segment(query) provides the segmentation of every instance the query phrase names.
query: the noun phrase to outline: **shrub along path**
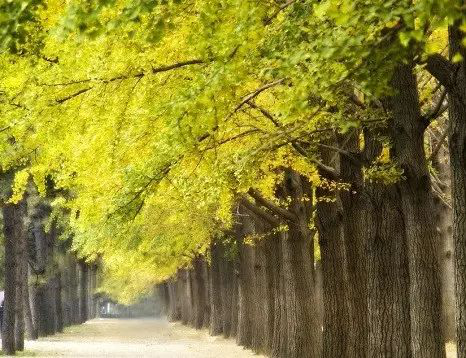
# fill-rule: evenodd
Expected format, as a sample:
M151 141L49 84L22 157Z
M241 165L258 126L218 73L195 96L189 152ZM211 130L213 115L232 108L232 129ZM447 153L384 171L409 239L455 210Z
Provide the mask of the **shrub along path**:
M220 337L210 337L207 331L198 331L181 325L177 323L170 323L162 319L137 319L132 320L118 319L94 319L80 326L74 326L66 329L64 333L33 341L26 342L26 350L36 357L113 357L198 358L236 358L259 357L251 352L243 349L235 344L234 340L227 340Z

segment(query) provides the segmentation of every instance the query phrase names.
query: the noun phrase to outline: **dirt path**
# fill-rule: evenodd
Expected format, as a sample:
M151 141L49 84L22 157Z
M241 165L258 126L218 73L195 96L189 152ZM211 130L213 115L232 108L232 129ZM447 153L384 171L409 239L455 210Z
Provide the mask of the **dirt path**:
M26 342L26 350L32 354L25 356L44 357L127 357L182 358L238 358L259 357L251 352L243 349L235 344L234 340L227 340L220 337L210 337L206 331L199 331L174 323L170 323L165 320L134 320L112 319L97 319L88 322L84 325L68 328L64 333L38 340Z

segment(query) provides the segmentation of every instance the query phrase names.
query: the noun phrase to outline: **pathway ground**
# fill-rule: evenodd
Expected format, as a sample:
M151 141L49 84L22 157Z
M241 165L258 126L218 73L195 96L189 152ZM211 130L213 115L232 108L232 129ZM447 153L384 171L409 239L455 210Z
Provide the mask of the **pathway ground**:
M30 357L110 357L114 358L121 357L186 358L238 358L261 357L236 345L234 341L218 337L210 337L207 331L199 331L189 328L177 323L170 323L162 319L133 319L96 319L79 326L67 328L64 333L33 341L26 342L26 350L31 353Z

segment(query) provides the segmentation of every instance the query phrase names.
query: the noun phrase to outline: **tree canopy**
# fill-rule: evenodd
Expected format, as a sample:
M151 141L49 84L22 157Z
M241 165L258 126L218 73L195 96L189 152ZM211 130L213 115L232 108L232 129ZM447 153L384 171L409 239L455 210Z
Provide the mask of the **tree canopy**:
M52 203L57 215L64 215L73 237L73 246L84 258L102 258L105 269L104 289L126 302L175 273L177 268L189 264L194 256L205 252L211 239L233 226L235 202L253 188L268 200L278 203L273 191L284 175L282 168L293 168L316 185L345 185L336 178L335 170L322 162L320 149L326 145L334 154L342 151L326 142L333 132L344 134L356 127L383 128L388 120L383 99L392 93L390 82L394 68L401 63L415 63L417 75L421 80L424 117L435 120L432 97L437 85L424 69L437 55L445 53L448 25L463 19L465 12L461 1L438 0L398 1L329 0L279 1L200 0L196 1L135 1L115 0L81 1L1 1L0 112L0 162L2 171L16 170L13 201L20 199L31 176L44 195L50 180L61 193ZM392 182L401 179L403 171L388 153L392 145L381 129L379 136L386 149L374 161L364 164L365 175L375 181ZM463 61L460 53L453 55L453 62Z

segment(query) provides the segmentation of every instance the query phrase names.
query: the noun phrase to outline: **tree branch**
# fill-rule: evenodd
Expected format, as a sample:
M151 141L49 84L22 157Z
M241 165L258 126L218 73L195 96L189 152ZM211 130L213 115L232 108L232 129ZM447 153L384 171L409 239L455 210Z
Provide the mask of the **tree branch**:
M62 104L78 96L91 90L94 87L88 87L83 89L82 89L72 94L60 99L55 100L58 104Z
M428 123L442 115L448 108L448 104L444 104L445 99L447 94L447 90L445 89L444 89L441 94L437 102L436 103L428 113L424 115L424 120Z
M130 74L123 74L109 78L92 78L88 79L74 80L67 82L56 83L50 84L46 84L46 86L66 86L76 84L92 82L110 83L115 81L129 79L137 78L141 78L147 75L147 72L140 71L136 73ZM191 65L202 64L206 62L199 59L192 60L184 61L168 65L164 65L157 67L153 67L149 73L154 74L165 72L184 67Z
M264 20L264 25L269 25L272 21L272 20L276 18L280 12L284 10L291 5L297 1L295 0L288 0L287 2L283 4L269 17Z
M456 66L440 54L433 54L428 57L426 64L426 68L429 73L435 78L449 91L453 90L454 84L454 75Z
M234 113L238 111L240 109L246 104L250 101L257 97L258 95L264 91L280 84L284 82L286 78L282 78L282 79L277 80L266 84L260 87L251 93L245 96L241 102L236 106L233 112L230 116Z
M241 197L240 199L240 203L247 209L252 212L256 215L262 218L273 225L279 226L280 222L275 216L262 209L256 205L252 203L247 199L245 197Z
M439 139L436 145L433 149L428 159L429 162L433 160L437 155L446 139L448 135L448 129L446 129Z
M296 221L296 216L288 210L278 206L269 200L265 198L256 190L252 188L248 190L248 194L255 199L255 200L258 204L263 206L265 207L276 214L284 219L291 221Z
M325 165L317 160L309 157L309 155L305 149L301 146L297 140L290 140L292 147L300 154L306 158L315 165L318 169L320 174L328 179L334 180L338 180L338 175L337 171L333 168L329 166ZM281 124L276 120L272 114L263 108L251 101L248 101L247 104L253 108L258 110L278 128L281 128Z

